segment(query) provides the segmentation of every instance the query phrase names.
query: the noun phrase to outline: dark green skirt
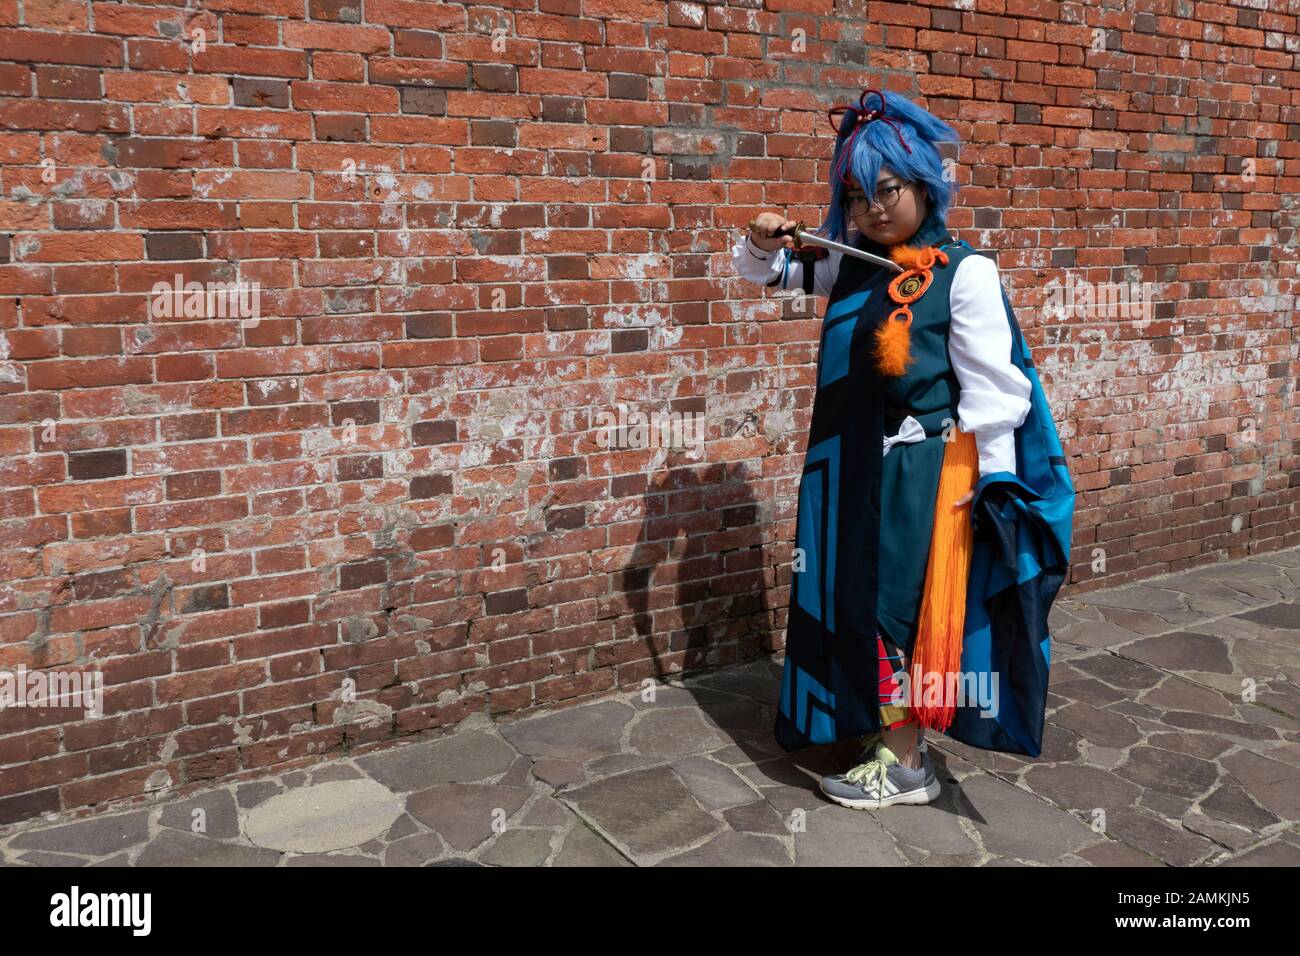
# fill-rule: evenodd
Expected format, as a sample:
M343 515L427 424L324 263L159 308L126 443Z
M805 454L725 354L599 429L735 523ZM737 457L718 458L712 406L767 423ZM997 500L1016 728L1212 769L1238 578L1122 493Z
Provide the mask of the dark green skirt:
M933 530L937 489L946 445L941 435L928 435L924 441L895 443L882 461L877 618L883 634L911 657Z

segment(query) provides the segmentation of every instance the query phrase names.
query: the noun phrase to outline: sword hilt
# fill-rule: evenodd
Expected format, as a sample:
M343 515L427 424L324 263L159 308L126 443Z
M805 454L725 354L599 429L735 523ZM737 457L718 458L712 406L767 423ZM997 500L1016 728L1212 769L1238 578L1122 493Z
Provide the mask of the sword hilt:
M800 219L793 228L783 228L774 232L773 235L778 236L793 236L794 240L794 248L796 251L802 249L802 242L800 238L799 233L805 230L805 222Z

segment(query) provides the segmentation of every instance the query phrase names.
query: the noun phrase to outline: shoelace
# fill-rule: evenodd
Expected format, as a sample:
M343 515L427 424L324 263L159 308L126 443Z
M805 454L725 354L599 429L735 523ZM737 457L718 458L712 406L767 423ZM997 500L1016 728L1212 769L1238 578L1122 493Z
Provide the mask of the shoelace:
M848 782L863 785L864 790L877 793L881 792L886 769L886 765L883 760L873 759L850 770L845 774L845 778Z

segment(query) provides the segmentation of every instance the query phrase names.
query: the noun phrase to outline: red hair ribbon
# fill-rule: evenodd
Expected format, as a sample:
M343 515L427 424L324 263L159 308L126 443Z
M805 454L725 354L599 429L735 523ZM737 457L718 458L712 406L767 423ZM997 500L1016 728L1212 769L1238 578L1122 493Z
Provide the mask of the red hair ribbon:
M861 94L856 108L851 106L838 106L830 108L827 112L829 121L838 135L844 131L837 125L833 115L837 113L853 111L855 115L853 128L841 151L841 156L839 174L842 182L849 183L843 174L843 167L847 159L851 154L851 147L854 137L869 123L875 120L882 120L891 126L895 131L903 148L909 155L912 151L905 141L898 122L892 117L885 115L886 103L883 92L873 89L866 89ZM876 109L866 107L865 100L872 93L880 98L880 107Z

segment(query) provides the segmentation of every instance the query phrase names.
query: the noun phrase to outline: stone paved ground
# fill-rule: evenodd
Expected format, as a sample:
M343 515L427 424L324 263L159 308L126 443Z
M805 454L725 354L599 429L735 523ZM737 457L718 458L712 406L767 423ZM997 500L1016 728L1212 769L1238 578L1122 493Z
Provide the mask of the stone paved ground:
M1300 548L1058 600L1052 611L1053 667L1044 753L1037 761L978 751L929 734L944 791L933 805L857 812L828 803L816 789L816 776L842 766L843 748L818 747L786 756L770 736L780 665L762 661L658 689L653 703L631 693L511 722L470 719L453 734L137 808L71 822L40 820L0 830L0 863L11 865L220 865L224 866L399 865L1128 865L1297 865L1300 852ZM1255 701L1242 702L1243 680L1254 681Z

